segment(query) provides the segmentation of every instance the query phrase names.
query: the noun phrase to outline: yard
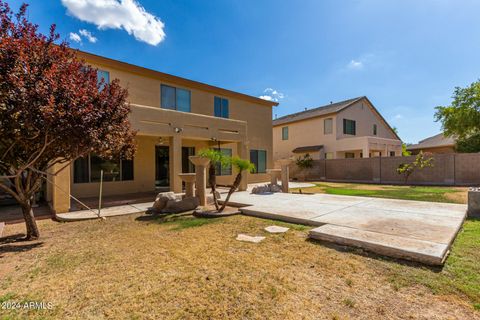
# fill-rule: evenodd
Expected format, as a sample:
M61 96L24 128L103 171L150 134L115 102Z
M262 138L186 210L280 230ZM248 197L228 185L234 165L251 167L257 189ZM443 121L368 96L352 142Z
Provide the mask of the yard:
M151 218L141 214L109 218L105 221L88 221L73 223L61 223L45 220L39 222L44 238L35 242L9 242L7 238L0 242L0 301L21 302L29 301L52 302L52 310L2 310L3 319L24 318L73 318L90 319L107 318L156 319L210 319L214 318L247 319L283 318L288 319L345 319L400 318L423 319L480 318L480 281L480 221L467 221L455 244L444 269L436 269L383 258L357 250L329 245L307 240L308 227L287 224L243 216L208 220L187 217ZM238 233L268 236L260 245L234 240ZM271 235L263 231L264 227L272 224L288 226L292 229L283 235ZM23 232L23 224L7 225L5 234L12 235Z
M467 204L467 194L468 188L464 187L449 187L427 186L409 186L387 185L369 184L347 183L323 182L312 182L316 186L307 188L302 188L302 192L307 193L322 193L340 195L374 197L423 201L442 202ZM293 192L299 192L299 189L294 189Z

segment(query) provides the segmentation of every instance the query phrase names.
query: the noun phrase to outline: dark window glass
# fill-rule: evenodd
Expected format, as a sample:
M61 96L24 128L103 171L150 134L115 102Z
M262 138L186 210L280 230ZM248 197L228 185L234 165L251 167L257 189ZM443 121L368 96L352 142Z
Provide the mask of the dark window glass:
M74 161L74 183L85 183L89 182L89 160L88 156L86 157L79 158Z
M170 86L165 85L161 85L161 107L165 109L169 109L174 110L176 109L176 99L175 88Z
M121 163L121 167L122 173L121 180L125 181L128 180L134 180L134 171L133 160L122 160Z
M376 137L377 133L377 126L375 123L373 126L373 135L375 135Z
M352 135L356 135L356 121L353 120L343 119L343 133L345 134Z
M101 170L103 170L103 181L107 182L110 181L120 181L120 161L116 160L105 160L92 154L90 158L91 160L90 166L91 170L91 177L90 182L100 182Z
M346 152L345 154L345 158L355 158L355 154L353 153Z
M190 91L176 88L176 102L177 110L179 111L186 112L190 112L191 110L191 104Z
M195 167L191 161L189 159L190 156L194 156L195 154L195 148L193 147L182 147L182 172L185 173L195 173Z
M217 164L216 167L216 175L220 176L231 175L232 175L232 165L230 164L224 167L225 166L221 166L221 164ZM223 155L230 157L232 156L232 149L226 148L221 148L220 151L221 151Z
M395 151L390 151L390 155L391 157L395 157Z
M266 171L267 155L266 150L250 150L250 162L252 162L255 166L255 173L265 173Z
M229 103L228 99L226 99L218 97L214 97L214 116L218 117L229 118Z
M288 127L282 127L282 140L288 140L289 134L289 132Z

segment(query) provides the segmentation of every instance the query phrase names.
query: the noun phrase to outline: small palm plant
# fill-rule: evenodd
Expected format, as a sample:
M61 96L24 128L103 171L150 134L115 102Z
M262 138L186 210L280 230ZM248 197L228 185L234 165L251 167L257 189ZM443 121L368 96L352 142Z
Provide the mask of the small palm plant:
M219 210L217 207L217 212L222 212L225 208L231 196L234 192L239 186L241 182L242 178L242 173L245 171L252 172L256 169L255 168L254 164L247 160L236 157L234 157L230 159L230 163L236 168L238 172L233 183L230 187L229 191L225 200Z
M203 149L198 152L198 156L210 159L210 163L208 173L208 181L212 191L214 204L217 211L219 208L218 200L216 194L216 167L219 163L223 168L229 165L230 161L229 157L224 155L221 151L213 149Z

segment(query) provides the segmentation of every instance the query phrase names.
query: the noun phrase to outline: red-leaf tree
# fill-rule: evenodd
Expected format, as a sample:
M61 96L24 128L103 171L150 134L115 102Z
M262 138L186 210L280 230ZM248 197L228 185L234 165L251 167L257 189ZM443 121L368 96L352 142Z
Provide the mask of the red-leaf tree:
M130 107L126 101L128 92L120 86L117 79L109 83L97 82L97 71L76 58L73 50L69 48L67 43L55 44L59 37L53 24L48 35L40 33L37 26L29 22L26 17L26 4L22 5L15 15L6 3L0 0L0 188L14 197L21 207L25 220L28 239L37 239L39 235L32 208L32 200L50 174L57 174L74 160L93 152L105 158L120 156L130 158L135 150L134 143L135 132L131 128L128 118ZM56 172L52 172L53 168L60 168Z

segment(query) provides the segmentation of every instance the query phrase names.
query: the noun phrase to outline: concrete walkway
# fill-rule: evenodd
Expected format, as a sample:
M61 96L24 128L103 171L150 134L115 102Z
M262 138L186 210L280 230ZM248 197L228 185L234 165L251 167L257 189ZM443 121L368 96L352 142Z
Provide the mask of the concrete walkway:
M241 207L241 212L247 215L295 223L318 226L310 231L309 236L314 239L359 247L387 256L406 259L434 265L442 265L448 253L450 247L466 216L466 205L399 200L319 194L309 195L274 193L276 194L254 195L245 192L238 192L233 194L231 200Z
M126 215L135 213L144 212L153 205L153 202L148 202L146 203L142 203L109 207L101 209L100 217L108 217ZM57 220L62 221L69 222L85 220L95 219L99 218L97 210L80 210L72 212L57 214L55 215Z

